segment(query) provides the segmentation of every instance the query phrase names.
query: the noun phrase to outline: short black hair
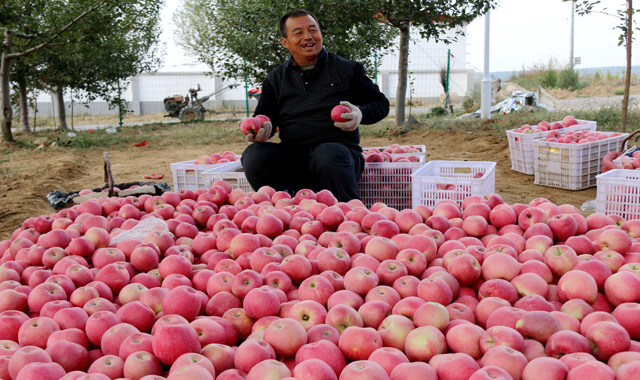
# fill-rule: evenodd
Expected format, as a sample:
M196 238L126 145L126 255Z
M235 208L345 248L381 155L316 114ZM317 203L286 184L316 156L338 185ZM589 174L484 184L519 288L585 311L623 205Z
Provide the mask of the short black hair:
M279 30L281 37L287 37L286 28L286 21L290 18L294 18L306 16L311 16L315 20L320 28L319 22L315 15L310 12L306 10L300 9L295 9L290 11L283 16L281 18L279 22Z

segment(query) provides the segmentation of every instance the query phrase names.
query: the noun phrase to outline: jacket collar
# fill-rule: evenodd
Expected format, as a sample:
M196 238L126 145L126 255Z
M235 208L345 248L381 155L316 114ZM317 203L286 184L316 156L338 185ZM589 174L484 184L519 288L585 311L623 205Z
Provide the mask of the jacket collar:
M328 54L324 47L323 47L317 59L316 64L320 62L324 64L327 60L328 58ZM288 67L294 67L296 66L294 62L293 57L290 55L288 60L284 64Z

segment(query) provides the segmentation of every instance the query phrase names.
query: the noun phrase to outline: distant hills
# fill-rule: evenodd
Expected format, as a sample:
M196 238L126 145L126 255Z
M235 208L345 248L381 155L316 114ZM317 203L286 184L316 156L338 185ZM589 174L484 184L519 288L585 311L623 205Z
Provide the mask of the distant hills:
M626 66L609 66L609 67L587 68L581 68L577 67L576 70L582 75L592 75L599 71L605 76L608 71L613 75L619 73L620 77L624 77ZM517 71L499 71L490 73L492 79L500 79L504 81L510 79L514 74L516 75L521 71L519 70ZM636 74L640 75L640 66L632 66L632 74ZM476 72L475 77L477 79L482 79L482 72Z

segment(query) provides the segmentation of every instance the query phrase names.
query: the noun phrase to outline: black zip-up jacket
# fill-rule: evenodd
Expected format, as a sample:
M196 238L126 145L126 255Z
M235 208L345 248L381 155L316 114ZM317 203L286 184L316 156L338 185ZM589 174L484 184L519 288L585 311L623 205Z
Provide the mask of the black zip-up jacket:
M363 115L361 125L373 124L385 118L389 112L389 101L376 85L366 75L362 64L340 57L323 49L313 69L303 71L294 64L292 57L268 74L263 83L261 95L254 115L261 114L268 116L272 122L272 137L278 127L281 143L294 145L304 148L312 148L323 142L339 142L358 150L360 141L359 130L343 131L335 126L330 116L331 109L341 101L346 100L359 107Z

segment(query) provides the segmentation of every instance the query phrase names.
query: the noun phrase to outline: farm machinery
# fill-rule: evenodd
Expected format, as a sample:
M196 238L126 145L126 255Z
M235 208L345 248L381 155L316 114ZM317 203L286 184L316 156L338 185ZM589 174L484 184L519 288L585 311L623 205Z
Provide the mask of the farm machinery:
M178 95L171 96L164 99L164 110L170 114L164 116L166 117L176 117L183 121L202 120L204 117L206 110L203 104L213 96L226 90L235 88L239 84L231 84L204 97L198 98L198 94L201 90L199 83L196 89L190 88L186 96Z

